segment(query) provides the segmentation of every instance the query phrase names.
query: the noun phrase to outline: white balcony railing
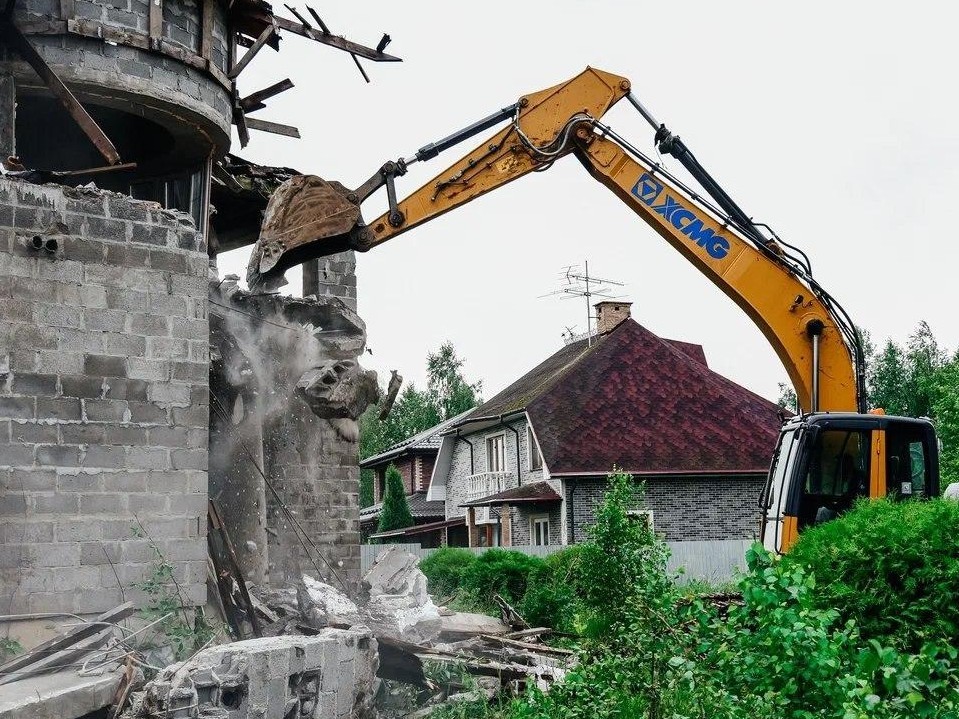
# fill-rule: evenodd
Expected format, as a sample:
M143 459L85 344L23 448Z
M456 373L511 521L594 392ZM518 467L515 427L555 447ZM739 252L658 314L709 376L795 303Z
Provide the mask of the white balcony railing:
M486 472L472 475L467 478L469 496L469 500L474 500L500 492L509 487L511 478L511 473L503 471L498 472Z

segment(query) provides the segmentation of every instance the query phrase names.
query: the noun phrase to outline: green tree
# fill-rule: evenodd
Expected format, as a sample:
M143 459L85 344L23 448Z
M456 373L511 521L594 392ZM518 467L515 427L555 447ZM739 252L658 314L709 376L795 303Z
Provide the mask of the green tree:
M400 472L394 465L390 463L386 472L386 492L379 520L378 532L382 532L411 527L414 523Z
M941 481L943 489L950 483L959 481L959 351L954 357L937 372L931 386L931 410L942 446L940 455Z
M779 392L779 397L777 402L780 407L791 412L799 412L797 396L793 387L786 383L781 382L778 384Z
M427 358L427 392L442 420L456 416L478 405L481 400L482 380L471 383L464 378L462 371L465 360L457 357L454 346L449 342L445 342L437 352L429 354Z
M870 367L867 380L870 407L883 409L890 414L906 414L909 406L909 400L907 396L908 371L903 350L890 339L887 339L882 351L875 359Z

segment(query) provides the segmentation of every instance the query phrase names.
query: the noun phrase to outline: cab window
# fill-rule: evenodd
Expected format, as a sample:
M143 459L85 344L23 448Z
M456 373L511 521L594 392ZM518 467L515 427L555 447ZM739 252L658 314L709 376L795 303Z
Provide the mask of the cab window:
M799 528L826 521L851 508L856 499L868 496L869 490L870 432L862 430L826 429L820 432L810 452L799 512Z
M921 430L916 429L890 426L887 432L887 492L892 498L930 497L931 485L930 459L927 453Z

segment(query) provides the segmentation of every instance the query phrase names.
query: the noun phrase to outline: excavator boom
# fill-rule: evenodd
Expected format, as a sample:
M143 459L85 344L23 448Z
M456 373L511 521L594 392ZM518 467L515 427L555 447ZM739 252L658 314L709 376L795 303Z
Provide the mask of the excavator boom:
M800 277L796 267L782 259L781 249L749 228L734 230L734 219L701 203L662 170L617 139L599 120L615 103L629 95L631 84L627 78L590 68L566 82L519 98L509 124L400 202L395 199L394 181L412 163L436 153L429 145L411 159L386 164L369 182L353 191L314 177L297 178L272 197L247 275L253 286L310 257L318 257L349 248L365 251L534 171L542 171L563 157L574 153L594 178L607 187L746 312L771 343L793 383L801 406L807 410L854 411L859 407L855 360L834 314L807 279ZM360 220L359 206L372 191L385 184L391 209L367 225Z

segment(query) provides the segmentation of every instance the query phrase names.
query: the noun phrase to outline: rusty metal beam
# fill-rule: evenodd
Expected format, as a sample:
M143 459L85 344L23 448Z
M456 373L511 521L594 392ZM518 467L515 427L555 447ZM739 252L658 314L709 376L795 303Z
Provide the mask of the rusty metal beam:
M261 131L297 138L301 138L298 128L284 124L261 120L253 118L245 118L247 127L250 129Z
M0 22L0 36L16 49L19 55L30 65L60 102L110 165L116 165L121 163L120 155L113 144L96 122L87 112L69 89L59 78L10 19L5 19Z
M294 83L288 78L279 82L255 92L254 92L240 100L241 106L245 112L252 112L266 107L263 101L294 87Z
M240 74L266 43L268 43L276 31L276 26L271 24L266 26L252 46L234 66L229 72L228 75L231 79L235 79Z

